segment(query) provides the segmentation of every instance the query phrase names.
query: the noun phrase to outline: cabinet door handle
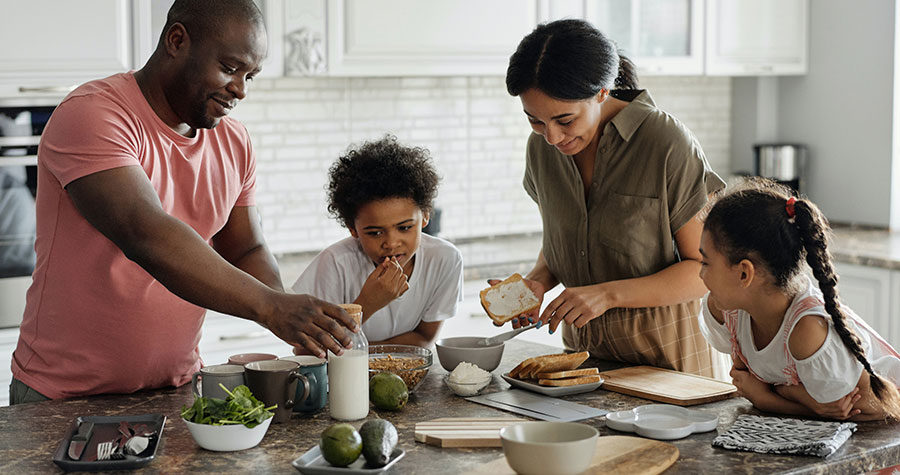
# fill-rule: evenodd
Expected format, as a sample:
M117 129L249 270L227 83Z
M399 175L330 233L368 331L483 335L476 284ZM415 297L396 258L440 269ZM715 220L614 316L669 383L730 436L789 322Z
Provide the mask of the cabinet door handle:
M19 87L18 89L20 93L61 93L66 94L70 92L76 88L75 84L68 86L49 86L27 87Z
M261 331L256 331L233 335L224 335L219 337L219 341L245 340L253 339L267 336L270 332L263 330L259 330Z

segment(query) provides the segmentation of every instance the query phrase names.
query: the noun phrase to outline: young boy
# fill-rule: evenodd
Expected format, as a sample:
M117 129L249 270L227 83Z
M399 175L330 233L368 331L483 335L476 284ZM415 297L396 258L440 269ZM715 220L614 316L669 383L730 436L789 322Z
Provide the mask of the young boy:
M314 259L293 286L294 292L308 294L335 303L357 303L363 307L363 330L371 344L389 343L428 346L436 337L443 320L453 317L462 298L463 268L460 252L448 241L422 233L432 211L438 180L427 149L400 145L391 135L377 141L367 142L341 156L329 170L328 211L348 229L351 236L329 246Z

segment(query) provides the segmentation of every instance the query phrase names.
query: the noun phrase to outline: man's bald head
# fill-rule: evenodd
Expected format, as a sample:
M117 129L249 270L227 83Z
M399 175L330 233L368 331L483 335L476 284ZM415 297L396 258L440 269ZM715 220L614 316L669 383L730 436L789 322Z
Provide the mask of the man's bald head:
M251 0L175 0L167 15L167 20L160 38L161 43L167 32L175 23L181 23L194 41L201 42L216 36L233 21L242 21L260 26L264 30L263 16L257 5Z

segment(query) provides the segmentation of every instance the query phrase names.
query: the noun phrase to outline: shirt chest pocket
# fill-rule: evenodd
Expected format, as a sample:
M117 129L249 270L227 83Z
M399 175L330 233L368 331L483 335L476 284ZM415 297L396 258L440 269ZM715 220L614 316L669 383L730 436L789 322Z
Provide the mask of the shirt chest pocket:
M662 201L658 198L623 194L611 192L598 209L598 214L592 221L598 223L595 232L601 242L605 245L623 254L630 255L644 254L649 250L656 250L660 247L661 212L660 207Z

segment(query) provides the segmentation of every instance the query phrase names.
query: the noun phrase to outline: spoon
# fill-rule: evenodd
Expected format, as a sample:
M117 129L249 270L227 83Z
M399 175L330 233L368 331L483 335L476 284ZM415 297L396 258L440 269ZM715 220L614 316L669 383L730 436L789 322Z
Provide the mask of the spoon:
M523 327L494 336L482 339L477 342L477 346L487 347L488 346L494 346L502 343L514 337L523 332L537 327L537 323L532 325Z

